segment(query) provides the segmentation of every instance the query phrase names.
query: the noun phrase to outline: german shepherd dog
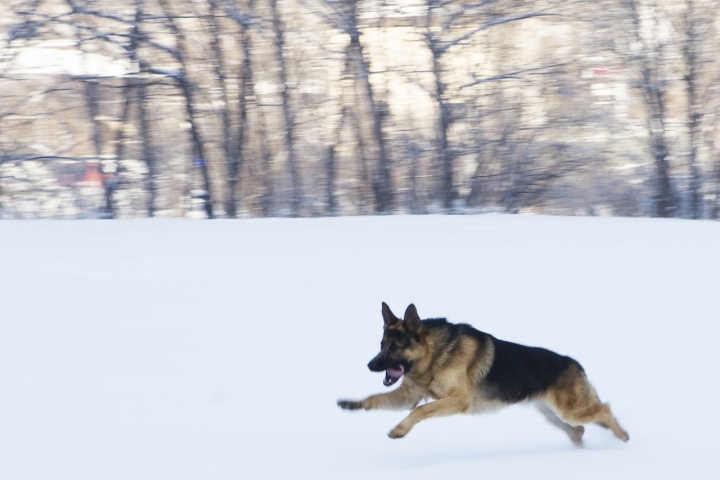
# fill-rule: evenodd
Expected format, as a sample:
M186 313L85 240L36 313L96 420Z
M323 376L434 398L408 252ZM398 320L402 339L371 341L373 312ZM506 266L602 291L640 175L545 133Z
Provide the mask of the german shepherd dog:
M551 424L563 430L575 445L581 446L584 429L582 425L593 422L612 431L624 443L630 438L613 415L608 404L602 403L580 364L573 359L542 348L524 346L500 340L467 324L453 324L441 318L421 320L414 305L409 305L402 320L396 317L387 305L383 303L384 332L381 343L381 351L369 362L368 367L373 372L385 372L384 385L388 387L403 379L400 387L388 393L373 395L361 401L339 400L337 404L346 410L369 409L411 410L410 414L388 433L390 438L403 438L418 422L431 417L490 411L521 402L532 402ZM419 401L431 398L435 401L418 406Z

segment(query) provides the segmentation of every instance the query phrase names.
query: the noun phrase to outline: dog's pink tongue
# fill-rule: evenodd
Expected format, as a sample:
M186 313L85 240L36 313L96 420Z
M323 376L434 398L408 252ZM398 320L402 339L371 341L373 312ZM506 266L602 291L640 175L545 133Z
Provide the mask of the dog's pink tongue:
M388 368L387 370L387 374L391 377L396 379L402 376L404 372L404 366L400 364L398 368Z

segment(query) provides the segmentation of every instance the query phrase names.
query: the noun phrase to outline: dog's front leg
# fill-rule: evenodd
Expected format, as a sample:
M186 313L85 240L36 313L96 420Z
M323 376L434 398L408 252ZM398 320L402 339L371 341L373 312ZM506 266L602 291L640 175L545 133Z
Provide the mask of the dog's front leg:
M410 414L389 433L389 437L394 439L403 437L419 422L425 419L436 416L446 416L465 412L470 408L470 403L467 398L461 395L452 395L447 397L425 404L413 409Z
M388 393L373 395L361 401L342 400L338 400L337 403L341 408L350 410L363 409L367 410L374 409L399 410L411 409L416 406L423 397L423 393L407 386L404 382L400 387L393 391Z

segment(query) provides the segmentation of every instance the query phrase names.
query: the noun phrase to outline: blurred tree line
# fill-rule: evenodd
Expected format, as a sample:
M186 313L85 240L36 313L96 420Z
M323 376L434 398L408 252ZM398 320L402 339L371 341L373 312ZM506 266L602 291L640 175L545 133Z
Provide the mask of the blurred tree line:
M717 218L720 214L720 82L720 6L713 0L156 0L4 0L0 14L0 218L183 216L215 218L401 213L528 212L563 214Z

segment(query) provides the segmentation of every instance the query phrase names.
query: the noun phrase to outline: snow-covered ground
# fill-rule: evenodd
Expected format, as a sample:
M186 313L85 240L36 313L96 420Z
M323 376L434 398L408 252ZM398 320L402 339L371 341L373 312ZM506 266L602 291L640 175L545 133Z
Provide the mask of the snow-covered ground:
M410 216L222 221L2 221L0 229L0 475L4 479L294 479L583 478L720 479L720 223L700 221L484 215L480 216ZM368 372L366 363L377 351L382 330L380 306L383 299L399 314L413 301L422 317L445 316L451 321L467 322L500 338L549 348L580 360L603 400L608 400L632 439L624 445L605 430L589 425L581 450L530 407L515 406L495 414L432 419L419 424L405 439L391 440L385 434L406 415L402 412L341 412L334 401L385 391L381 375Z

